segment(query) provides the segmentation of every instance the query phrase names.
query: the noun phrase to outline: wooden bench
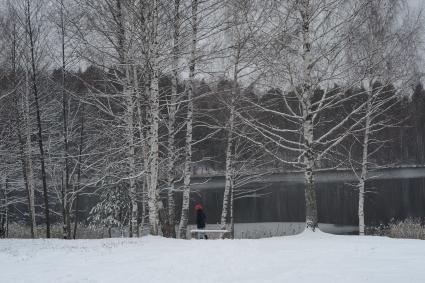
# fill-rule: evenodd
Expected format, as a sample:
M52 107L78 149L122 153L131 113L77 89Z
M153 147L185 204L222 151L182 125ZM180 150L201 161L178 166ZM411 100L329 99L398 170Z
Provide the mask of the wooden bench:
M218 235L220 239L224 233L225 234L231 232L227 230L223 230L205 229L192 229L194 230L190 230L191 239L192 239L194 234L196 233L198 235L197 239L199 239L199 234L211 234Z

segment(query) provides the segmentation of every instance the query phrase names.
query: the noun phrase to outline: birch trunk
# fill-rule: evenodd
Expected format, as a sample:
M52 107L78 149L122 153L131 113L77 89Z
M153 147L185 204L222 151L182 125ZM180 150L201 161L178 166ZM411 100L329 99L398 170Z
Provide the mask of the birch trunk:
M223 198L222 212L221 219L221 229L225 229L227 224L229 200L231 192L233 190L232 186L233 182L233 156L232 152L233 144L233 134L235 115L235 100L238 94L238 78L239 68L238 70L240 54L240 49L237 49L235 59L234 71L233 82L234 83L230 105L230 112L228 124L228 131L227 142L226 155L225 188ZM232 204L229 205L232 206Z
M179 53L179 44L180 22L180 0L174 0L174 24L173 47L173 68L171 84L171 95L169 103L168 132L168 168L167 185L168 189L167 194L168 206L167 204L168 212L168 220L170 229L170 233L173 238L176 238L175 223L175 205L174 196L176 172L175 167L175 162L176 158L175 151L175 119L177 108L178 84L178 75Z
M223 199L222 211L221 218L221 229L226 229L229 207L230 194L232 190L233 170L233 156L232 152L233 144L233 135L234 119L235 113L234 98L232 97L230 113L229 120L227 141L226 156L225 187Z
M4 183L3 185L3 180L1 180L1 186L0 184L1 190L2 198L0 198L0 208L1 206L0 215L0 238L7 238L8 230L7 232L8 226L8 216L9 218L8 212L9 208L8 197L8 176L6 175L4 179Z
M121 0L116 0L117 24L117 34L116 34L118 43L117 48L117 52L119 56L119 61L122 72L123 80L123 97L124 95L126 109L125 116L127 136L127 150L128 170L129 174L128 178L129 182L129 194L131 205L130 228L130 237L138 237L138 212L137 193L135 179L136 172L135 163L134 127L134 103L130 70L130 62L128 53L129 49L127 43L124 22L125 24L123 1Z
M317 206L314 176L314 167L315 159L313 145L314 138L313 125L313 121L312 100L313 94L311 72L312 65L311 50L310 26L311 22L311 8L309 0L303 0L300 5L302 6L300 8L302 23L303 55L302 53L303 65L303 82L304 86L301 101L303 121L303 135L304 157L305 196L306 208L306 229L313 231L317 228L318 223Z
M143 118L141 102L142 97L141 92L139 86L139 78L137 68L135 64L133 67L133 79L134 85L135 101L136 101L135 105L137 112L137 129L139 136L139 140L141 147L141 155L143 159L146 163L145 152L146 152L145 145L145 141L143 127ZM137 200L141 202L141 213L138 206L137 217L138 221L141 219L141 223L138 222L138 234L140 237L142 234L144 225L145 209L145 191L146 179L145 177L146 173L145 171L141 180L142 182L142 190L138 192L141 196L137 195ZM146 169L144 163L142 170Z
M187 111L186 124L185 153L184 176L183 197L182 208L179 227L179 238L185 239L187 235L187 230L190 196L190 188L192 169L192 135L193 113L193 98L196 57L197 35L197 16L198 0L192 0L191 6L192 12L192 21L191 44L191 53L189 67L188 104Z
M5 238L8 238L9 236L9 210L8 199L9 185L9 181L8 176L6 176L5 181L5 190L4 195L6 204L5 211L5 235L4 233Z
M84 131L85 117L84 119L85 109L84 104L82 105L81 114L81 120L80 122L81 126L80 130L79 151L78 159L77 176L77 189L75 193L75 203L74 218L74 222L73 239L76 239L78 221L79 201L79 193L81 185L81 169L82 157L84 138Z
M29 41L30 55L31 60L32 82L32 86L33 94L35 98L36 116L37 120L38 136L38 141L40 153L41 170L43 187L43 193L44 205L46 228L46 238L50 238L50 219L49 206L47 186L47 178L45 166L45 155L43 143L41 116L39 102L39 96L37 84L37 73L35 53L35 45L33 35L33 29L31 21L31 0L26 0L26 30L28 37Z
M131 237L139 237L138 220L138 212L137 193L135 181L134 176L136 175L135 160L134 132L134 123L133 119L134 111L134 103L132 95L132 91L127 87L126 91L127 109L127 124L128 146L129 178L130 193L131 207L132 208L131 215L131 230L132 232ZM127 86L130 82L129 66L126 63L126 79Z
M359 235L365 235L365 229L364 208L365 186L367 178L368 170L368 158L369 150L368 152L369 145L369 141L371 121L372 101L372 90L367 90L368 95L366 109L365 125L363 142L362 147L363 147L362 158L362 165L360 178L358 186L359 190L358 216L359 218Z
M230 235L233 240L235 237L234 220L234 187L232 183L230 195ZM233 181L231 182L233 183Z
M229 200L231 188L232 172L232 148L233 144L232 139L232 134L230 131L230 125L227 139L226 160L225 184L225 188L223 198L222 210L221 219L221 228L219 229L225 229L227 224L228 213L229 207Z
M304 121L303 126L304 148L305 146L304 157L304 169L305 185L306 219L306 229L313 231L317 228L318 224L317 204L315 187L314 172L314 163L315 161L313 147L313 125L311 111L311 105L308 91L303 94L303 99L307 102L302 104L303 115Z
M150 140L149 145L150 151L149 158L149 162L148 166L150 167L149 174L150 174L149 179L148 197L149 215L150 226L151 230L151 234L156 235L158 234L158 224L158 208L157 206L159 197L157 188L158 174L158 140L159 118L159 102L158 75L159 77L158 71L154 71L153 73L151 95L151 108L152 122L150 132Z
M147 148L148 148L147 144L143 124L144 126L143 118L143 114L141 102L142 98L141 92L139 88L139 80L136 66L134 66L133 74L134 76L134 85L136 97L137 105L138 124L139 139L141 146L141 153L143 160L143 166L144 174L142 179L141 202L142 207L141 208L141 221L139 229L139 235L143 234L143 229L145 225L146 207L146 189L148 181L147 177L148 159ZM148 91L146 87L146 93Z
M158 33L158 0L153 0L151 3L153 9L152 14L152 28L150 48L152 72L152 76L150 90L150 118L151 122L150 129L149 146L150 150L149 155L149 176L150 181L148 191L148 195L149 217L151 234L158 235L159 230L158 211L158 201L159 197L158 188L158 164L159 154L158 150L159 136L158 129L159 131L159 75Z
M65 176L65 182L63 188L63 195L62 199L63 205L63 239L71 239L70 219L69 215L70 209L68 202L69 182L69 167L68 132L68 99L67 94L65 90L65 73L66 69L65 50L65 36L64 13L64 7L63 0L60 0L60 17L61 41L62 63L62 76L61 80L62 88L63 126L63 133L64 153L65 166L64 170Z
M32 160L31 133L31 128L29 116L29 83L28 72L25 72L25 88L21 106L21 109L19 109L17 94L18 83L16 74L17 70L16 53L16 24L13 27L12 52L12 64L14 93L13 93L16 109L16 130L20 147L20 156L22 168L22 172L24 179L25 187L27 194L28 204L28 208L30 219L30 229L31 237L34 238L37 236L36 229L35 213L34 194L34 182ZM6 186L8 186L7 179L6 181Z
M146 107L146 124L149 126L143 131L142 123L143 117L141 116L139 117L140 121L140 128L141 130L140 135L143 136L142 145L142 151L144 171L143 186L142 188L143 200L142 200L143 212L147 215L142 219L144 223L147 219L150 228L150 223L149 202L151 190L150 188L151 184L150 161L151 157L151 149L150 145L151 139L151 132L152 118L150 106L151 96L151 87L152 75L149 66L150 65L148 59L151 55L148 55L146 61L144 77L145 87L144 85L145 96L148 101L148 105ZM141 105L140 104L140 112L143 116L141 109Z
M30 230L31 238L35 237L34 231L35 225L33 221L31 205L31 199L29 186L28 181L27 158L26 143L26 139L24 142L24 136L23 138L21 131L20 118L18 115L17 128L17 132L20 149L20 157L25 188L27 196L29 216L30 216ZM19 109L18 107L15 109ZM25 107L24 105L23 108Z
M36 223L35 214L34 178L32 160L31 134L31 127L29 113L30 115L29 88L29 80L27 72L26 77L25 83L26 82L24 102L24 109L23 109L25 125L25 133L26 137L25 146L25 157L27 186L29 203L29 210L31 225L31 234L33 238L37 237Z

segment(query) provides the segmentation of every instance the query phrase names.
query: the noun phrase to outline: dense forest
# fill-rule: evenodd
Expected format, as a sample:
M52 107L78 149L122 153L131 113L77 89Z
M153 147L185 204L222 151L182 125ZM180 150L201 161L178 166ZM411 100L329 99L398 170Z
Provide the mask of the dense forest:
M318 225L314 172L327 168L350 168L358 175L360 234L364 233L364 194L374 169L384 166L425 165L425 90L422 84L422 20L420 11L412 11L405 1L247 0L17 0L2 2L0 13L0 164L0 229L5 232L10 222L30 229L32 237L51 237L51 225L61 223L63 239L77 238L78 225L83 223L105 228L125 227L134 238L146 231L155 235L186 238L193 175L224 175L225 179L221 221L223 227L232 221L234 193L244 185L267 173L295 170L305 172L306 228L314 231ZM89 196L97 202L88 206L85 199ZM82 210L88 218L80 219Z

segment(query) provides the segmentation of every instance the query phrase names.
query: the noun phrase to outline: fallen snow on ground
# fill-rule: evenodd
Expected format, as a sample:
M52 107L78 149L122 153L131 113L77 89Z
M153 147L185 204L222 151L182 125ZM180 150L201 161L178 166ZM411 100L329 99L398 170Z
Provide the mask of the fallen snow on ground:
M300 235L257 240L176 240L150 236L136 239L70 240L0 240L0 282L56 282L141 282L145 283L206 282L226 283L247 282L365 282L425 282L425 241L413 240L400 240L378 237L338 236L322 233L304 233Z

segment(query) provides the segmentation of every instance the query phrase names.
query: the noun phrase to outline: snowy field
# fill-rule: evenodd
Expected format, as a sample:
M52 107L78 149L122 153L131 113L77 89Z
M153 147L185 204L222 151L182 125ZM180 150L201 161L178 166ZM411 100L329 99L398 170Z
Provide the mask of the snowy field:
M323 233L304 233L300 235L256 240L175 240L149 236L138 239L68 240L0 240L0 282L115 282L158 282L165 283L186 282L215 282L219 283L252 282L384 282L425 282L425 241L415 240L401 240L379 237L337 236Z

